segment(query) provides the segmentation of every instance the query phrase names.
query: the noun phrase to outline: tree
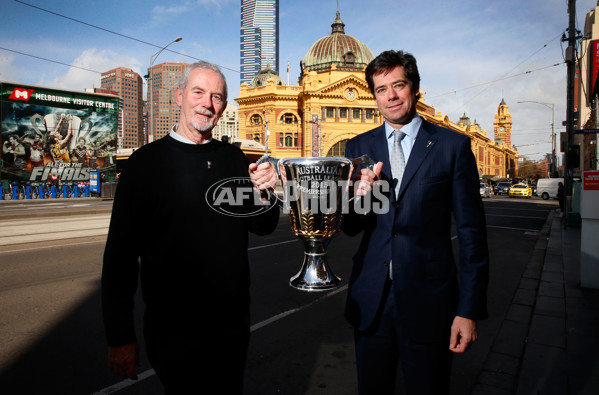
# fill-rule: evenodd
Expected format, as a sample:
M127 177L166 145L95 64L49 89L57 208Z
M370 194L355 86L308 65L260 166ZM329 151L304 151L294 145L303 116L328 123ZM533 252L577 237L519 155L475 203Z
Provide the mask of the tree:
M539 167L538 163L526 159L519 165L518 174L518 178L530 180L534 180L535 181L544 176L542 169Z

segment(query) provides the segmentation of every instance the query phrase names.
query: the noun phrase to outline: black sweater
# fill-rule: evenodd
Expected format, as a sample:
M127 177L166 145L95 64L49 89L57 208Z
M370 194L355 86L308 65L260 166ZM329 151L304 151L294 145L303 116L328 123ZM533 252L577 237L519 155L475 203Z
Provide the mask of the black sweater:
M146 308L145 318L146 330L159 330L182 334L189 328L199 325L228 326L249 303L249 270L247 253L248 231L258 234L269 234L276 227L279 215L276 207L257 216L246 217L225 215L212 209L206 201L206 193L212 184L233 177L248 177L248 160L238 147L215 140L203 145L185 144L167 136L135 151L128 160L117 187L104 257L102 277L102 297L104 321L109 346L116 346L136 342L133 314L133 303L140 269L142 293Z

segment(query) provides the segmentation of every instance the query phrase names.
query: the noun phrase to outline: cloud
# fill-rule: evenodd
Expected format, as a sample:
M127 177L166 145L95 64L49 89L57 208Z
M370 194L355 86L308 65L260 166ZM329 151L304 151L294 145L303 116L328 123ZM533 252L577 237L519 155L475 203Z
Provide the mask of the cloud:
M220 11L222 7L228 5L228 4L233 2L233 0L196 0L197 4L203 6L210 8L214 7Z
M7 52L0 51L0 80L5 81L16 82L20 81L21 77L21 73L19 68L15 67L13 64L15 57Z
M194 6L188 2L183 4L172 6L155 6L152 11L153 18L161 18L165 16L177 16L189 11Z
M226 5L232 1L230 0L197 0L194 2L188 1L178 4L167 6L154 6L152 10L152 19L156 21L161 21L163 22L172 18L180 16L190 12L195 12L194 10L198 5L206 9L219 11Z
M100 74L114 68L126 65L139 74L143 76L141 66L143 63L136 59L126 55L121 55L109 50L99 50L92 48L83 51L72 63L73 67L69 68L66 74L47 80L43 75L38 85L57 87L61 89L78 90L83 90L87 88L100 87Z

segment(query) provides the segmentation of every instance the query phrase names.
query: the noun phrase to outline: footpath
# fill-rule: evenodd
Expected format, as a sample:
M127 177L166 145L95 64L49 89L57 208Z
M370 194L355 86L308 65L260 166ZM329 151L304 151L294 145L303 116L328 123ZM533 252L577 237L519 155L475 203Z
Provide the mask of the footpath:
M533 251L509 310L484 364L473 391L473 395L501 395L505 394L528 395L599 395L599 290L580 288L580 239L581 229L566 226L558 210L550 214L540 237Z

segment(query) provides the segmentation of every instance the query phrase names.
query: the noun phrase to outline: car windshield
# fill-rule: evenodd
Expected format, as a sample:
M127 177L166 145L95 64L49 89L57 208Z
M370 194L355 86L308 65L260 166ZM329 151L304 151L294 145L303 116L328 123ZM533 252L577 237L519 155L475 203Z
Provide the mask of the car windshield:
M484 182L483 184L482 182L480 185L480 188L484 188L485 186Z
M525 185L515 185L514 188L527 188L527 186Z

